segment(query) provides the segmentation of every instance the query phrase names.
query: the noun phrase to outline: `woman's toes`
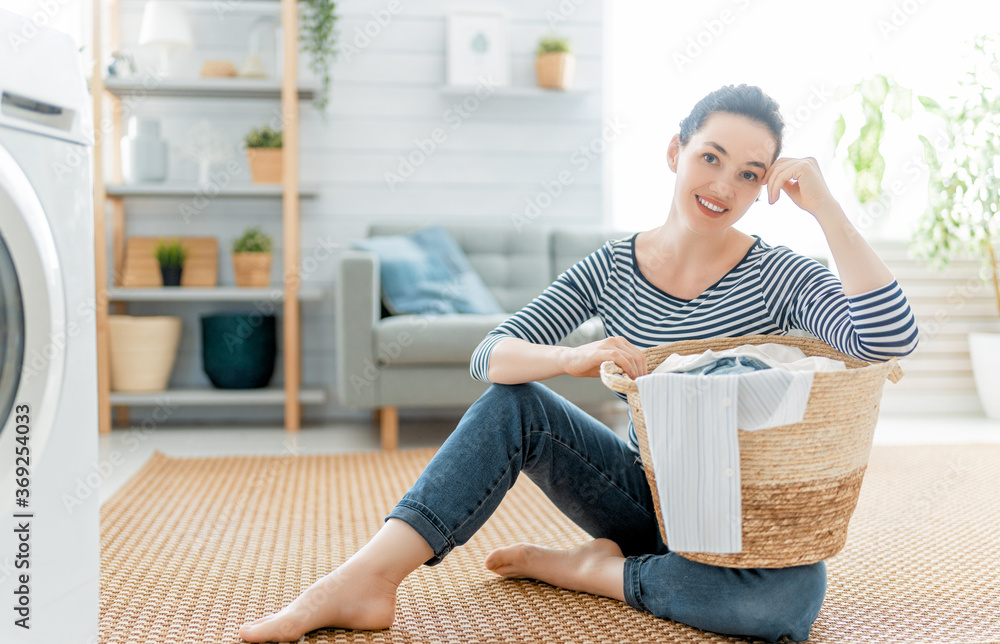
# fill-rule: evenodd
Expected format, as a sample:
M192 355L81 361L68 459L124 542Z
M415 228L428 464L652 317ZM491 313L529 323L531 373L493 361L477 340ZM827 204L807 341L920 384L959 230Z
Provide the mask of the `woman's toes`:
M496 549L489 554L485 561L485 566L490 570L494 572L506 576L518 572L518 570L524 567L527 544L517 544L510 546Z

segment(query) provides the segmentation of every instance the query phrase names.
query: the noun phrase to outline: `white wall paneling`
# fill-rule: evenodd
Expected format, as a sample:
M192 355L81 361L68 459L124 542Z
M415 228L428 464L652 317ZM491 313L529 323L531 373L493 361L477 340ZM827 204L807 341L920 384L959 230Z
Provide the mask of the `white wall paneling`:
M333 84L326 120L307 101L301 104L301 182L317 188L316 197L302 200L301 256L311 267L303 282L324 286L330 295L324 302L302 304L303 384L324 386L331 394L328 404L303 408L306 423L350 415L334 398L333 295L333 259L318 261L332 245L346 246L374 223L409 221L419 224L478 221L514 225L514 217L565 169L572 173L573 183L545 210L537 225L569 224L596 225L605 222L601 155L593 153L584 165L581 152L602 136L604 37L601 0L521 0L501 2L442 0L399 0L400 10L382 27L376 17L390 7L388 0L345 0L337 3L340 54L333 68ZM575 93L546 92L535 96L505 95L499 91L481 97L443 92L446 65L445 30L450 11L502 11L507 16L512 86L534 87L534 50L539 38L553 30L571 39L578 61ZM179 100L146 98L132 102L127 112L160 119L171 148L170 180L191 181L197 176L197 164L183 153L192 131L204 121L231 145L240 170L232 180L250 181L240 146L243 133L281 113L277 100ZM182 218L179 199L135 198L128 200L128 235L216 235L220 242L219 283L232 283L229 243L246 225L259 225L280 238L280 200L208 199L193 217ZM250 27L262 14L278 15L278 3L229 0L183 2L193 24L196 49L178 56L173 62L194 76L206 58L226 58L239 66L246 52ZM129 305L132 312L184 314L185 328L172 385L206 384L200 365L199 314L242 306L232 304L146 303ZM191 408L174 410L172 421L280 422L282 409ZM438 128L446 135L405 181L390 188L386 178ZM121 0L123 46L134 47L143 8L142 0ZM303 55L299 69L302 82L315 84ZM281 248L274 258L273 284L278 282ZM135 407L132 420L141 422L145 408ZM376 35L365 43L365 30Z

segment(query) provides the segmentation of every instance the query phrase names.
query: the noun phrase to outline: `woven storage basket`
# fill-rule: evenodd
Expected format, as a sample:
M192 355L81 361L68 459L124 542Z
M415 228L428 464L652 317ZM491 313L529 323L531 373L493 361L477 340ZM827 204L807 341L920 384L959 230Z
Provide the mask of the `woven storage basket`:
M687 355L751 344L776 343L798 347L808 356L822 356L845 362L846 371L815 372L804 418L796 424L754 431L738 430L742 496L742 552L734 554L677 553L691 560L711 565L739 568L776 568L814 563L834 555L843 548L867 464L885 378L897 383L903 374L895 359L873 364L843 354L819 340L788 336L759 335L676 342L643 350L650 372L672 353ZM616 364L607 361L601 365L601 381L611 389L627 395L661 533L667 542L637 386Z

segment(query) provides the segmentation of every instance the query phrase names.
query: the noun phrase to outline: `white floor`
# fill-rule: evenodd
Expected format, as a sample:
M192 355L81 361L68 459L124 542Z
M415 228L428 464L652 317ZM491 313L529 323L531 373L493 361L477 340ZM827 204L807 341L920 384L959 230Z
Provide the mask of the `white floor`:
M374 423L362 421L343 421L319 427L305 427L295 434L286 433L283 428L267 427L161 427L150 429L117 429L100 437L100 461L94 464L93 472L101 477L100 498L102 504L145 463L156 449L170 456L270 455L352 452L379 449L378 431ZM923 414L918 416L890 415L882 413L873 439L880 444L1000 443L1000 421L989 420L982 416L932 415ZM401 416L400 449L439 446L455 426L458 417L433 418ZM625 415L623 409L607 409L602 419L622 435L626 429L620 419Z

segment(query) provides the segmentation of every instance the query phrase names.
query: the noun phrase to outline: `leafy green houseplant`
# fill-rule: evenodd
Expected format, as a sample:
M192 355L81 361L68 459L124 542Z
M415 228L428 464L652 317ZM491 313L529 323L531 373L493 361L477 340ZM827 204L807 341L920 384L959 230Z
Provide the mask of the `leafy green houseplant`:
M575 58L571 50L570 44L567 38L551 34L540 39L536 51L536 71L537 83L539 87L554 89L566 89L572 85L572 80L575 70Z
M856 137L847 143L847 157L845 163L848 174L853 177L853 185L855 196L862 205L871 203L880 196L886 165L881 149L886 130L886 122L889 114L895 114L901 119L909 119L913 110L912 91L895 83L890 76L875 74L863 80L843 93L842 100L856 100L860 105L864 120ZM847 129L847 121L841 112L834 126L835 145L839 148Z
M241 236L234 240L232 247L232 254L236 286L241 287L254 287L261 288L269 285L272 256L273 239L258 227L254 226L246 229Z
M252 180L256 183L281 183L283 176L283 144L282 133L266 125L260 128L255 128L245 135L244 140L246 146L248 163L250 168Z
M161 271L163 286L179 286L184 263L187 257L187 250L179 239L160 239L155 249L155 255Z
M337 3L333 0L300 0L300 39L302 50L310 55L309 68L317 77L321 85L313 102L315 108L325 117L331 83L331 67L336 54L337 33L333 30L338 17L335 12Z
M944 133L935 140L946 141L945 145L936 146L926 137L920 136L930 173L928 188L928 206L912 239L912 250L941 268L960 255L971 255L982 258L984 281L990 280L997 309L1000 314L1000 283L995 246L998 240L1000 219L1000 38L993 36L979 36L972 42L970 54L970 67L959 82L959 94L942 101L924 96L917 97L925 109L943 121ZM973 370L983 406L990 418L1000 418L1000 399L995 395L1000 389L1000 334L970 333L969 338Z
M282 148L283 143L281 131L275 130L266 125L259 128L255 128L245 135L244 140L247 148Z

